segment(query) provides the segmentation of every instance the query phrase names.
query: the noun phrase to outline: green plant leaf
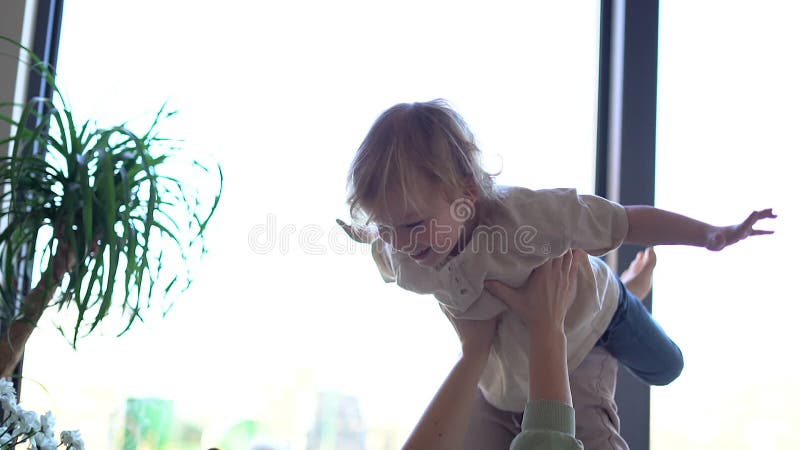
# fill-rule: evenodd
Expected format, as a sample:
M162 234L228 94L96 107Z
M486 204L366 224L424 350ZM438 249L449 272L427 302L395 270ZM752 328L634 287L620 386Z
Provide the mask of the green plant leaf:
M190 186L181 176L188 168L204 178L209 176L211 164L193 160L181 165L173 158L181 149L178 141L159 136L162 122L175 114L163 102L144 132L139 134L125 123L101 128L94 119L77 120L50 69L25 48L20 45L30 62L30 69L37 72L53 89L53 99L35 98L22 105L20 119L0 114L0 122L17 125L14 134L0 144L14 151L14 155L0 158L0 218L5 225L0 231L0 267L4 268L0 282L0 294L8 312L13 314L23 298L13 274L19 260L31 257L29 247L40 231L45 230L52 235L37 250L39 264L46 275L57 252L66 249L74 252L76 262L53 305L60 311L69 310L77 313L71 321L69 339L74 347L80 337L95 331L115 307L126 319L121 334L145 317L142 312L156 304L163 305L162 314L170 309L177 295L191 285L190 259L205 253L203 234L220 201L223 179L221 167L217 164L218 187L202 190ZM68 328L56 318L58 328L63 331ZM6 101L0 107L12 106Z

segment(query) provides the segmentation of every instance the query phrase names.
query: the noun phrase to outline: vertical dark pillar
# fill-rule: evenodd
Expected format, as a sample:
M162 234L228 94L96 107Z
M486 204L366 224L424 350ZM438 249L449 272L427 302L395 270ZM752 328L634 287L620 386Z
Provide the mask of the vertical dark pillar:
M63 0L38 0L36 11L35 27L32 50L37 56L51 71L55 72L63 11ZM52 98L52 87L40 75L37 71L28 71L28 91L26 99L38 97ZM44 154L44 149L38 149L39 153Z
M658 30L658 0L604 0L602 4L601 23L600 75L598 120L597 193L626 205L642 204L654 205ZM621 368L616 395L622 423L622 433L632 450L648 450L650 441L650 401L649 388ZM617 253L618 267L626 267L640 248L624 245ZM645 303L650 309L653 298L646 298Z

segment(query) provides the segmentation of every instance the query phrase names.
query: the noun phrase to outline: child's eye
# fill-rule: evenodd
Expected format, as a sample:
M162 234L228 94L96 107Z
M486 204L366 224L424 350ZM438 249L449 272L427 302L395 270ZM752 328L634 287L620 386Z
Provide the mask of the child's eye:
M405 228L411 229L419 226L423 225L425 221L424 220L420 220L412 223L401 225Z

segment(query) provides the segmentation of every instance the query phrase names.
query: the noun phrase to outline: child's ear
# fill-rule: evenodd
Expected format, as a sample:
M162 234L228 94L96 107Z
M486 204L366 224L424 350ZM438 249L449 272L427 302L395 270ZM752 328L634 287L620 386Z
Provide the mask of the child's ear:
M477 184L473 178L469 177L464 178L466 188L464 194L466 198L473 202L477 201L479 197L480 190Z

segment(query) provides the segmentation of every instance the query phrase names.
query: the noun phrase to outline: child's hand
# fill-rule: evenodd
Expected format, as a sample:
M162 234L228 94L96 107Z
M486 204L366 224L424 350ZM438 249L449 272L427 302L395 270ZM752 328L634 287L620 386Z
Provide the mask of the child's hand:
M462 351L465 356L476 355L474 356L488 355L488 353L495 335L499 316L485 320L456 319L446 312L447 317L451 322L456 330L462 345Z
M374 237L372 236L362 228L350 225L339 219L336 219L336 223L340 226L349 237L355 241L361 243L371 243Z
M760 220L767 218L775 218L778 216L773 213L771 208L759 211L755 211L749 215L747 219L740 224L726 227L713 227L708 237L706 248L713 251L718 251L750 236L769 234L773 234L773 231L762 230L754 229L753 226Z
M493 280L487 281L485 285L489 292L508 305L510 309L521 316L532 329L550 329L554 327L563 332L564 322L567 311L575 298L577 286L577 269L579 261L587 258L587 254L580 250L573 250L558 258L552 259L534 270L524 285L516 289L511 288L504 284Z

